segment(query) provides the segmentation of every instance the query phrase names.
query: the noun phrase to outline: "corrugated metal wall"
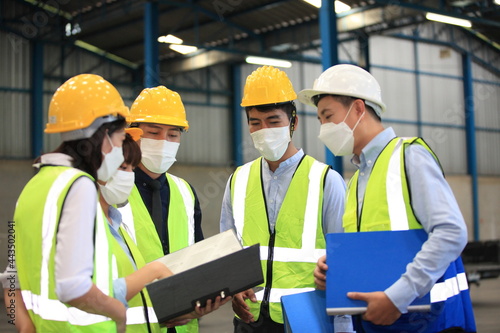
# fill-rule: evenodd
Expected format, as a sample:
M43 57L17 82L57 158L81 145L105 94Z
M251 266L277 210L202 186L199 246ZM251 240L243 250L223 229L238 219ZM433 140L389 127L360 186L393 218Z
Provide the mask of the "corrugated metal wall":
M0 32L0 89L0 113L2 121L0 121L0 156L15 158L22 158L30 155L31 130L30 123L31 118L30 113L30 96L31 80L30 73L31 63L30 52L31 50L30 43L15 34Z
M384 125L393 127L398 134L408 136L421 135L438 154L446 172L453 174L467 174L465 134L465 125L461 54L451 48L384 36L374 36L369 39L371 71L381 84L383 96L388 111L384 116ZM231 102L231 92L235 89L242 91L246 78L258 66L241 64L241 82L239 87L233 87L228 66L221 64L210 68L169 76L165 81L165 85L179 92L185 104L191 131L184 133L177 160L182 163L226 166L231 164L231 149L232 145L231 118L233 112L245 112L240 108L234 111ZM31 47L27 41L15 35L0 32L0 108L3 120L0 124L0 158L30 158L30 132ZM85 72L90 72L102 75L116 86L124 98L127 105L131 105L141 87L133 87L130 71L85 51L67 48L63 50L53 45L44 45L44 122L52 93L62 82L62 78ZM500 175L500 78L477 64L473 64L474 92L478 170L480 175ZM317 138L319 127L315 109L297 102L299 125L294 137L295 144L317 159L324 161L325 149ZM292 68L284 70L292 81L297 92L310 87L323 70L319 64L294 62ZM342 62L355 62L359 54L359 44L355 41L342 44L339 48L339 55ZM258 156L249 136L246 119L243 115L243 159L248 161ZM59 144L59 135L44 135L44 151L50 151ZM348 158L344 158L344 169L348 172L354 170ZM307 55L319 56L319 50L310 50ZM480 54L494 51L479 49ZM433 31L422 29L424 35Z
M0 124L0 158L31 158L31 91L32 87L31 68L32 59L30 42L14 34L0 32L0 110L2 117ZM56 46L45 44L44 49L44 71L45 79L43 85L43 107L44 111L43 122L46 121L48 108L53 92L69 77L82 73L91 73L98 74L111 81L120 92L124 98L133 96L130 72L124 68L96 56L90 54L86 51L74 48L69 48L62 50ZM60 144L60 137L56 134L43 135L43 152L51 151ZM131 105L130 101L125 100L126 104Z

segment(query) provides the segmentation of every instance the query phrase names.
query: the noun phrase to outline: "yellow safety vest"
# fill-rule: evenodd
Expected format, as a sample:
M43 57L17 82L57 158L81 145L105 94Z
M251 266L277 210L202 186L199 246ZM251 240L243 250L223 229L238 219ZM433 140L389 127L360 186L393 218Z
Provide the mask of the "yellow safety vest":
M343 220L344 232L398 230L419 229L423 227L417 220L413 212L411 205L407 181L404 159L405 148L411 144L419 144L424 147L437 159L433 152L421 138L395 138L385 147L376 160L366 186L362 209L358 210L357 185L359 170L355 173L348 184L347 193L347 200Z
M256 320L258 319L262 302L269 302L270 316L274 322L283 323L281 303L281 296L314 290L315 286L312 272L319 257L325 253L325 240L322 227L323 188L325 175L329 167L311 157L306 155L299 164L290 184L277 217L274 233L270 232L265 200L261 178L262 158L259 158L240 167L235 171L231 181L231 198L233 215L236 231L240 236L244 246L250 246L260 242L260 255L264 278L264 290L255 294L259 302L253 303L247 300L251 312Z
M357 191L358 171L354 175L348 185L347 200L343 223L345 232L354 232L420 229L422 226L415 216L411 204L405 165L405 150L408 145L415 144L420 144L430 152L439 164L438 158L421 138L403 138L397 137L390 141L380 154L375 162L367 183L362 207L359 215ZM444 330L451 327L464 327L469 332L475 331L475 325L468 290L468 284L461 259L459 256L447 269L443 276L435 283L430 292L432 310L436 317L429 322L432 317L425 314L413 313L403 314L392 326L402 331L410 331L415 328L415 323L420 323L421 327L427 326L426 332L435 332Z
M141 292L128 301L127 316L127 332L137 333L142 332L149 333L148 324L151 332L156 333L161 332L157 317L154 312L147 290L143 289ZM112 241L113 259L113 279L125 277L136 271L127 255L114 237ZM146 265L137 247L125 230L120 227L119 231L123 238L125 243L129 249L136 266L139 269Z
M166 175L170 190L169 212L166 223L167 223L169 239L169 251L173 252L188 246L194 244L194 215L195 197L190 186L185 180L167 173ZM146 262L150 262L164 256L162 244L151 217L136 186L135 185L128 200L128 204L118 209L122 215L122 225L135 243ZM194 319L186 325L176 327L177 333L198 333L198 320Z
M72 185L78 178L91 176L75 168L58 166L43 166L37 175L30 180L23 190L18 200L14 217L16 225L16 260L22 296L30 317L36 328L37 332L116 332L116 323L105 316L88 313L67 305L59 301L55 291L55 253L57 234L62 208L68 192ZM102 214L97 213L95 222L94 265L92 281L107 296L113 297L111 260L112 256L110 245L113 238L109 230L108 224L103 218Z

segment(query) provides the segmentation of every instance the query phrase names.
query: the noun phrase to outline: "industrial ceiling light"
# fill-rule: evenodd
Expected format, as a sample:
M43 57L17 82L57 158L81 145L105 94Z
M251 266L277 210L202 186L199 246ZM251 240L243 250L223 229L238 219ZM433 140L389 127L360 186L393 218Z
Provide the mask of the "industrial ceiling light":
M343 12L350 10L351 8L350 6L342 2L337 0L336 2L335 0L335 11L337 14ZM320 8L322 0L303 0L306 2L316 7L316 8Z
M463 19L456 18L448 16L431 13L427 12L429 13L426 13L426 19L433 21L449 24L456 25L468 28L472 27L472 25L470 21Z
M494 0L494 2L496 5L500 5L500 0Z
M173 35L169 34L167 35L158 37L158 42L162 43L177 44L182 44L183 42L183 40Z
M186 55L184 54L189 54L194 52L198 50L199 49L195 46L184 45L176 44L172 44L168 47L171 49L177 52Z
M340 13L345 12L350 10L351 8L350 6L346 4L341 1L335 1L335 11L337 14Z
M292 67L292 63L288 61L277 59L271 58L257 57L253 56L250 56L246 57L246 62L250 64L263 65L267 65L277 67L281 67L288 68Z

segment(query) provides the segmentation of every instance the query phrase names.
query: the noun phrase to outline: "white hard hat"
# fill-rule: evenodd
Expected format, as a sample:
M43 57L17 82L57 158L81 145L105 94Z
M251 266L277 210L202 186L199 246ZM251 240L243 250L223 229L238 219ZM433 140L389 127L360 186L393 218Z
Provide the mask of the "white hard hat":
M313 85L313 89L306 89L301 91L298 95L298 100L307 105L316 106L313 102L313 97L319 95L325 94L347 96L363 99L368 106L372 107L379 117L387 109L382 100L380 86L374 77L368 72L358 66L346 64L332 66L324 71L315 81Z

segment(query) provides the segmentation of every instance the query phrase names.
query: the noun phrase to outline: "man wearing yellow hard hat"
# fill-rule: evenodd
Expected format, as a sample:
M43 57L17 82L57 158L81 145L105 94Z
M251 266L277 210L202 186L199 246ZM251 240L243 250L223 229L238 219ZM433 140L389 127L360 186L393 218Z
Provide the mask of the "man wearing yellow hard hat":
M119 209L123 216L123 224L136 243L147 263L162 256L193 244L203 239L203 235L201 227L201 211L198 199L192 186L183 179L167 173L168 170L175 161L181 138L181 133L189 128L184 107L179 94L163 86L144 89L133 103L127 121L131 123L131 127L138 127L144 132L138 142L142 152L141 162L135 170L135 185L129 198L129 203ZM177 332L198 332L198 326L197 319L185 325L176 328Z
M320 255L325 252L325 233L342 232L342 219L345 190L345 184L341 176L326 165L305 154L302 149L298 149L291 140L299 122L294 101L297 96L290 81L284 72L272 67L265 66L257 69L247 78L241 105L245 108L250 132L255 147L263 156L236 169L227 184L222 206L220 226L222 231L235 229L245 247L260 242L262 265L264 272L263 290L256 293L251 289L233 296L233 309L238 317L234 317L235 332L284 332L281 304L281 296L314 290L313 270ZM293 262L286 258L294 258Z

